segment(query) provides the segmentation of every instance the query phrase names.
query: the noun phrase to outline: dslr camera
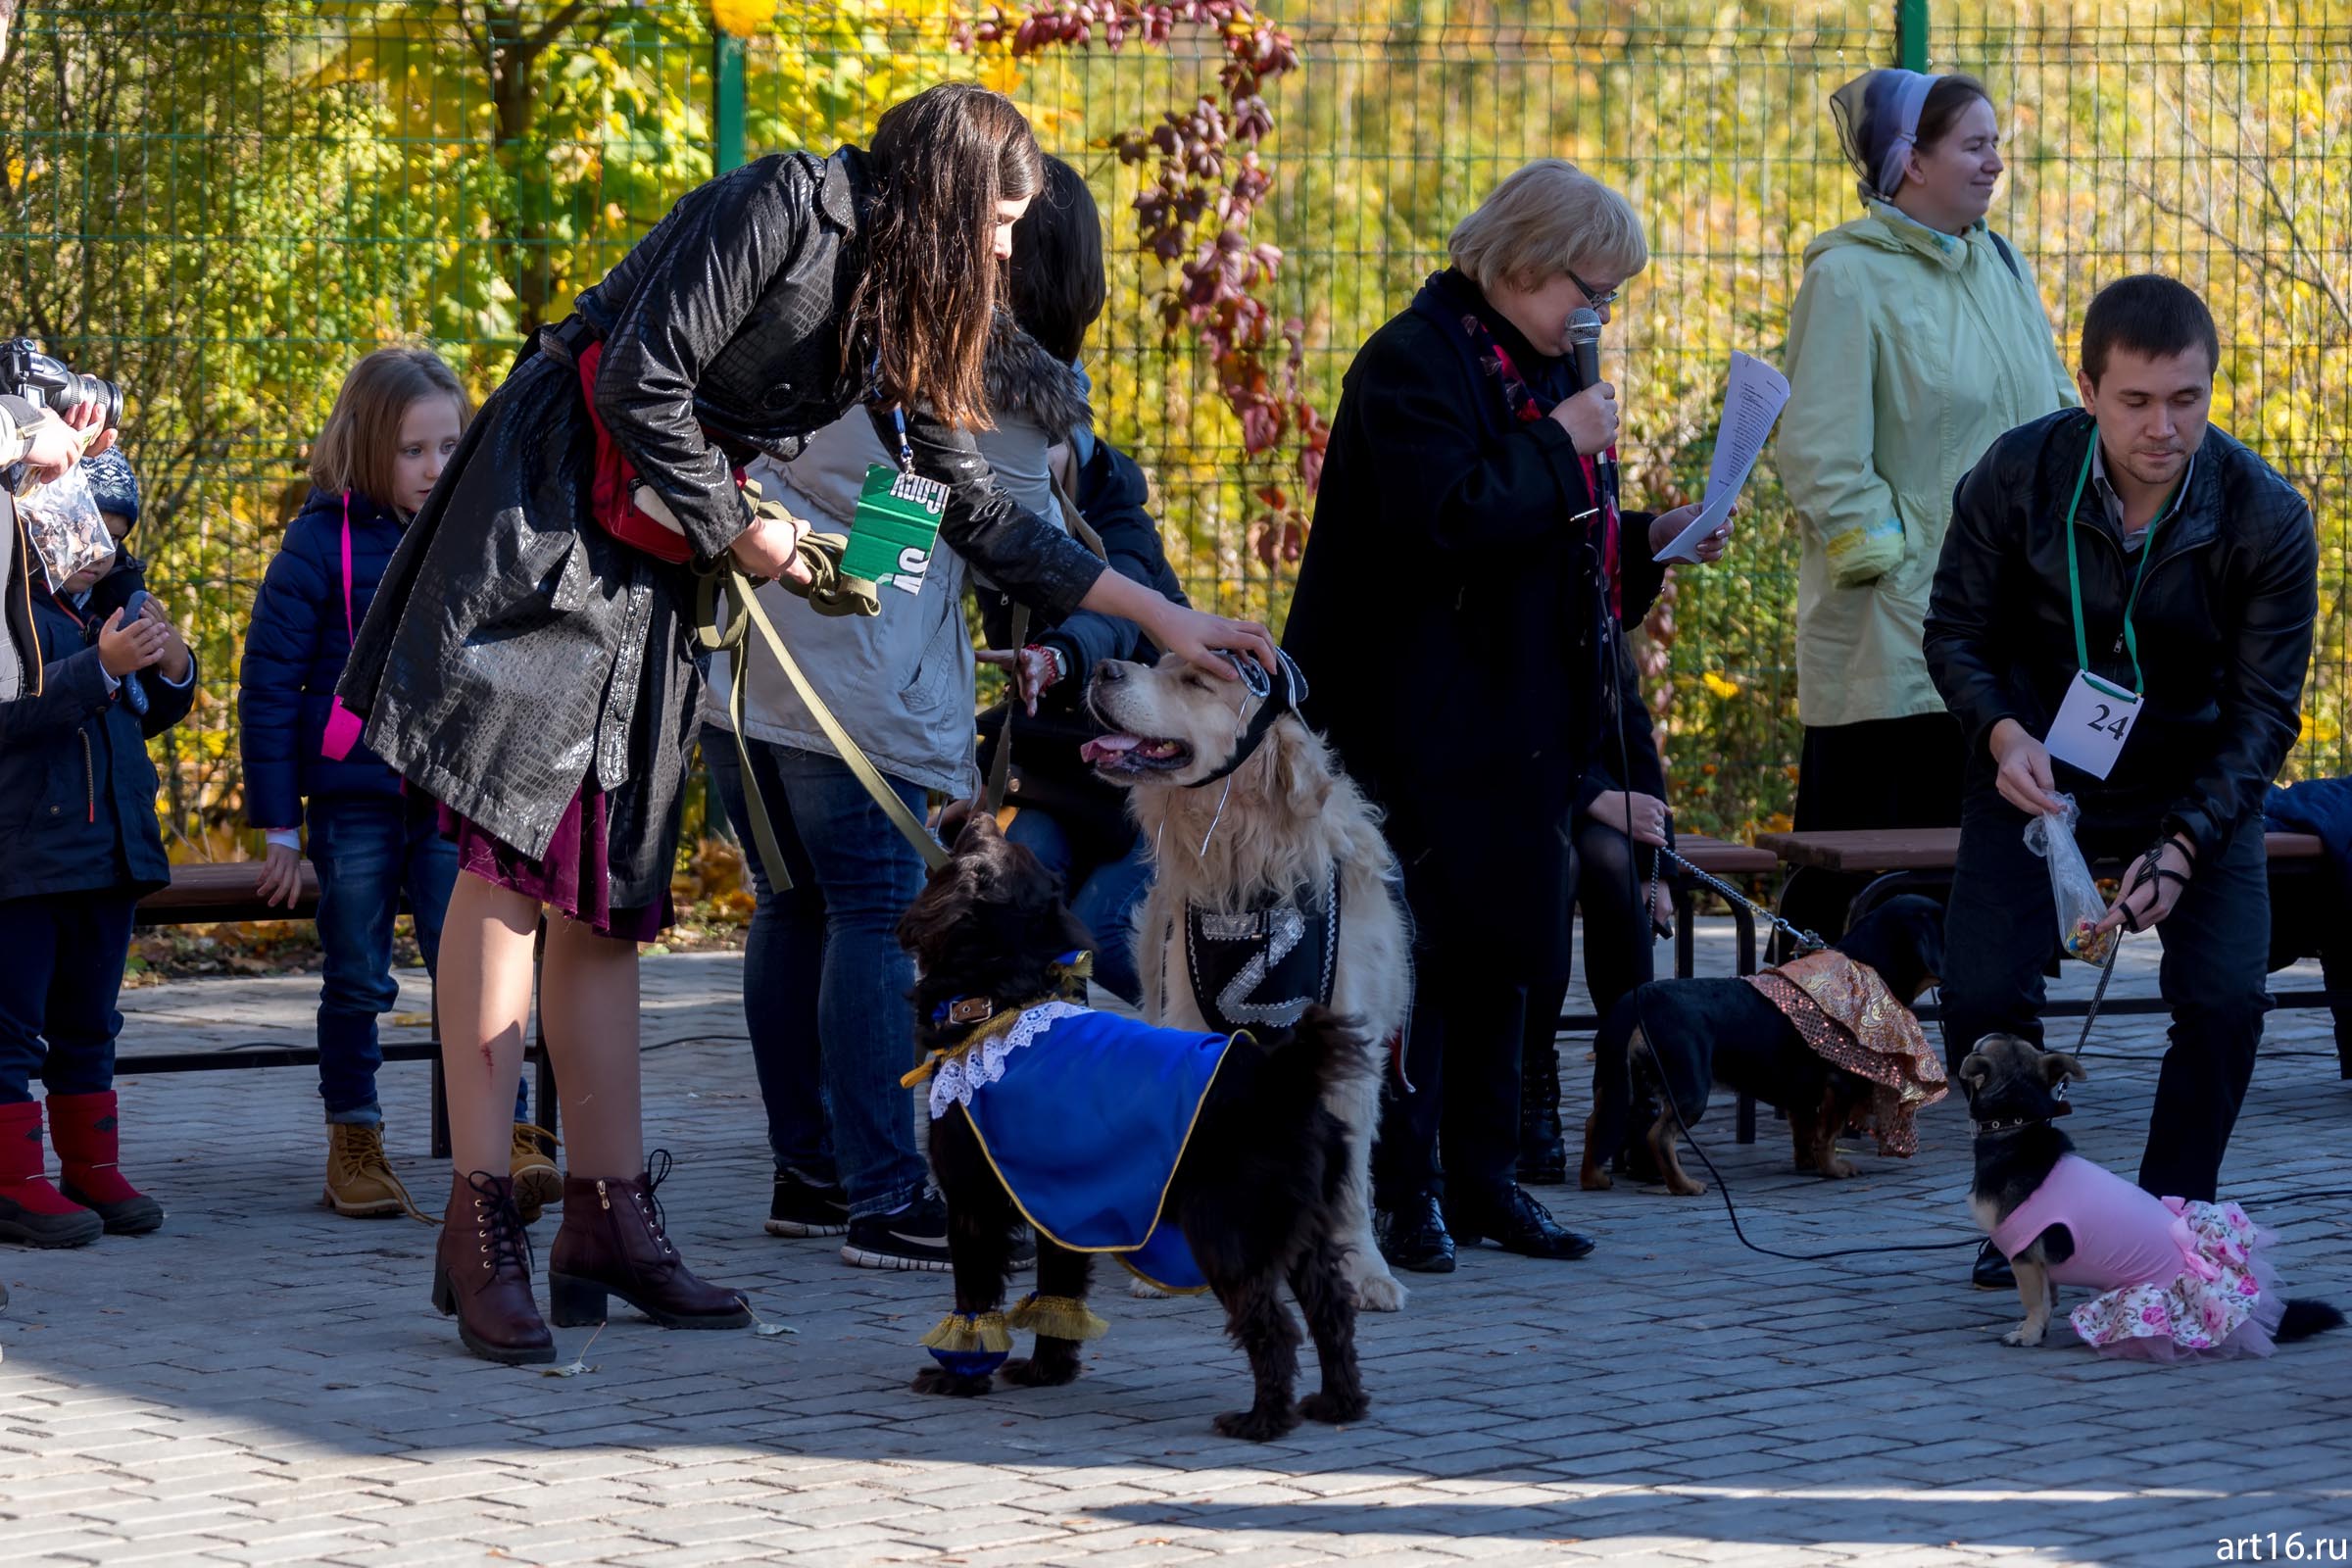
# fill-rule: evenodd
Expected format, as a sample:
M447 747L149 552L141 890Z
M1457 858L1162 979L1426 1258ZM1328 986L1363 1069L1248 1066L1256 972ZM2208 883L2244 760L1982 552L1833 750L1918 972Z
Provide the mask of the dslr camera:
M99 429L118 427L122 423L122 396L121 385L98 376L79 372L41 351L39 344L28 336L0 341L0 392L20 397L63 416L88 403L100 409Z

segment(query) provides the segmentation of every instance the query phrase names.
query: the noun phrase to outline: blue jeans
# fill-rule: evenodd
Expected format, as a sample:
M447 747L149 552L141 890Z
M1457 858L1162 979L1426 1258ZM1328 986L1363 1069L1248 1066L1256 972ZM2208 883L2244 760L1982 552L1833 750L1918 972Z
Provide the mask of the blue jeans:
M793 887L781 894L771 886L754 842L734 738L713 728L705 732L704 756L730 819L739 824L757 899L746 949L745 1010L776 1165L817 1178L835 1165L854 1219L887 1213L923 1194L928 1171L916 1140L911 1099L899 1080L915 1063L911 1004L914 966L896 939L897 922L924 884L924 863L844 764L834 757L751 740L753 764ZM917 787L892 779L897 795L919 815L925 803ZM826 1159L829 1111L832 1160Z
M1096 939L1094 981L1132 1005L1141 1005L1142 995L1134 947L1134 922L1150 884L1151 871L1142 835L1131 831L1124 846L1097 843L1091 834L1073 835L1060 819L1041 809L1024 808L1017 811L1005 837L1025 847L1061 879L1073 914Z
M135 900L129 891L113 888L0 901L0 1105L28 1102L30 1079L37 1070L50 1094L92 1094L111 1089L121 1014L115 1010L129 944Z
M329 1123L382 1124L374 1078L382 1060L376 1018L396 1006L399 989L391 974L394 919L406 901L428 972L436 969L442 924L458 869L457 848L439 835L433 802L412 793L401 797L361 796L315 799L308 804L308 856L317 869L320 886L317 924L323 955L324 977L317 1022L319 1056L319 1090ZM516 1120L527 1120L527 1090L518 1086Z

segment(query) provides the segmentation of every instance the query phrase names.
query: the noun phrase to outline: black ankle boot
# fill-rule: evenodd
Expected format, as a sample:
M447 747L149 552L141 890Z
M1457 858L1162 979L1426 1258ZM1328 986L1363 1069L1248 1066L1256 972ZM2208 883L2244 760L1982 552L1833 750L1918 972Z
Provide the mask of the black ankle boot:
M1560 1102L1559 1061L1556 1038L1547 1035L1526 1041L1521 1063L1521 1119L1516 1178L1523 1184L1557 1185L1567 1181L1566 1149L1559 1112Z

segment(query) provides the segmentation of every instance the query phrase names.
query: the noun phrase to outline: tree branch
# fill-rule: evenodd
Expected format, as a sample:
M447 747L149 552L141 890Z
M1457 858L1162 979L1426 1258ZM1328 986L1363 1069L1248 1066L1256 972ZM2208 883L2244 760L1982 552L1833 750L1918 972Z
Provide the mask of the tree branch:
M539 30L519 45L521 62L526 68L589 9L592 0L568 0L543 24ZM610 8L604 24L610 25Z

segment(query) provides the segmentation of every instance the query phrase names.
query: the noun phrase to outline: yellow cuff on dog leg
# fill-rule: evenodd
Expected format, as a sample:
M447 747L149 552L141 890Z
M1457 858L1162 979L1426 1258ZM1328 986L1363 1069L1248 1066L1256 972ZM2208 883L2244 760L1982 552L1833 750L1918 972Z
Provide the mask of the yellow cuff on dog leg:
M1108 1322L1093 1312L1078 1298L1060 1296L1041 1296L1033 1293L1021 1299L1008 1316L1009 1326L1016 1331L1029 1331L1042 1336L1076 1341L1091 1341L1107 1334Z
M994 1311L985 1313L950 1312L919 1343L928 1349L952 1352L971 1352L976 1351L1008 1352L1013 1345L1004 1312Z

